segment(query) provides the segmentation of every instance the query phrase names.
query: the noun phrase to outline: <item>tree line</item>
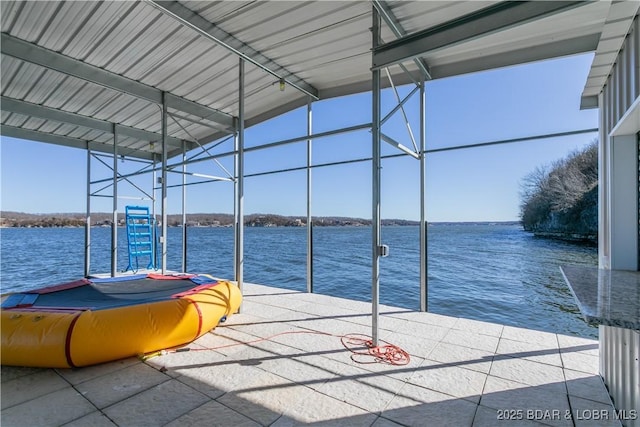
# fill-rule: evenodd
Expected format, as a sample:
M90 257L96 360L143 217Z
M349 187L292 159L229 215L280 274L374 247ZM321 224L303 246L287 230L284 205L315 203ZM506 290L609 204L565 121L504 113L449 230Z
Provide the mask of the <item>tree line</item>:
M2 211L0 215L0 226L7 227L77 227L84 226L86 222L86 214L74 213L38 214ZM306 226L306 216L287 216L272 214L252 214L244 216L244 225L251 227L280 227L285 226L292 227ZM235 217L231 214L217 213L195 213L186 215L186 226L191 227L229 227L233 225ZM314 226L367 226L371 224L371 220L359 218L343 217L312 217ZM113 213L91 213L91 226L111 226L113 219ZM386 219L382 221L383 225L416 225L420 222L400 219ZM169 214L167 218L167 225L171 227L182 226L183 220L181 214ZM125 217L124 213L118 213L118 225L125 225Z
M592 141L586 148L570 153L567 157L547 165L538 167L526 176L521 183L521 194L520 217L525 230L536 234L575 240L596 241L598 224L598 148L597 141Z

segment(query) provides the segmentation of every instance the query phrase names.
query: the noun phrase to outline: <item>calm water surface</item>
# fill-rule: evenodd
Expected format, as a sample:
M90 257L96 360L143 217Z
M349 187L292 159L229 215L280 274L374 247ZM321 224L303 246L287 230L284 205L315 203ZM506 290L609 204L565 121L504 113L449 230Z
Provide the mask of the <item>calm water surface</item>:
M597 265L597 250L593 247L537 238L522 231L520 226L500 224L436 224L428 227L429 312L594 338L598 330L585 324L559 269L562 264ZM20 229L0 229L1 268L0 277L3 293L34 288L76 279L83 276L84 230L80 228ZM315 227L314 232L314 292L365 301L371 301L371 230L367 227ZM245 228L245 281L302 291L306 290L306 228ZM381 260L380 303L419 310L419 227L383 227L382 241L390 247L390 256ZM233 274L233 230L229 228L188 228L188 271L232 278ZM92 228L91 272L110 272L110 228ZM169 228L168 270L181 270L181 228ZM119 229L118 269L124 269L128 264L124 229Z

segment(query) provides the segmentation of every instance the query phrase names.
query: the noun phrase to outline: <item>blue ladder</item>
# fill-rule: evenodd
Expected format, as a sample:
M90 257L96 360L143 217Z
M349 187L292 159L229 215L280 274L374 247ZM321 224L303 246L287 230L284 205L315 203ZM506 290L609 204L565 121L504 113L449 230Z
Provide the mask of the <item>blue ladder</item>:
M149 208L144 206L125 206L129 261L129 265L125 271L131 270L136 273L139 269L139 258L148 259L147 269L156 269L156 250L157 246L156 241L157 236L155 224L155 219L149 212Z

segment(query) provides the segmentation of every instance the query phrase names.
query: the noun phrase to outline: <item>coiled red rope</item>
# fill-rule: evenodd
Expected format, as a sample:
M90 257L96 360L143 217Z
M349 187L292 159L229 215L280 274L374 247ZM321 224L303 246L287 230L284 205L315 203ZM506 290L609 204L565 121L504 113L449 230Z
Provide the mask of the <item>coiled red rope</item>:
M331 336L340 338L344 347L351 352L351 360L356 363L363 364L380 363L399 366L410 364L410 355L403 349L395 345L382 341L383 345L374 346L372 338L368 336L360 334L354 334L338 335L316 331L289 331L272 335L268 337L254 340L235 343L213 347L195 348L183 347L183 348L163 350L146 354L139 356L143 360L147 360L154 357L170 353L192 351L204 351L217 350L242 345L248 345L271 340L280 336L295 334L311 334Z
M363 364L372 363L383 363L393 365L407 365L410 361L410 355L403 349L395 345L383 341L383 345L374 346L373 341L369 336L358 334L348 334L341 337L341 341L344 347L352 352L351 358L354 362ZM371 358L368 360L361 360L364 358Z

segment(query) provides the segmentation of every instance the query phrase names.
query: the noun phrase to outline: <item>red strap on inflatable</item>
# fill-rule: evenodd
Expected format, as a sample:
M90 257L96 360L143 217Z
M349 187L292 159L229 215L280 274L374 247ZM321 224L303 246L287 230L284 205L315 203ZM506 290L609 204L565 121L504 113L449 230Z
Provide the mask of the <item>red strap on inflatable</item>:
M40 289L31 291L28 292L30 293L45 294L74 288L83 286L92 283L88 280L83 278L72 282L55 285Z
M185 291L178 293L172 295L173 298L179 298L194 294L213 287L219 284L219 282L214 282L216 283L205 284L197 286L186 291Z
M152 279L159 280L182 280L189 279L196 276L196 274L173 275L166 275L150 273L147 277Z
M198 328L194 338L194 340L198 338L200 336L202 328L202 313L199 306L197 302L192 300L189 298L183 298L186 300L190 302L194 307L195 308L198 315Z
M71 355L71 342L73 330L78 319L84 313L80 312L74 317L69 326L65 340L65 355L68 365L72 368L76 368L73 362Z

